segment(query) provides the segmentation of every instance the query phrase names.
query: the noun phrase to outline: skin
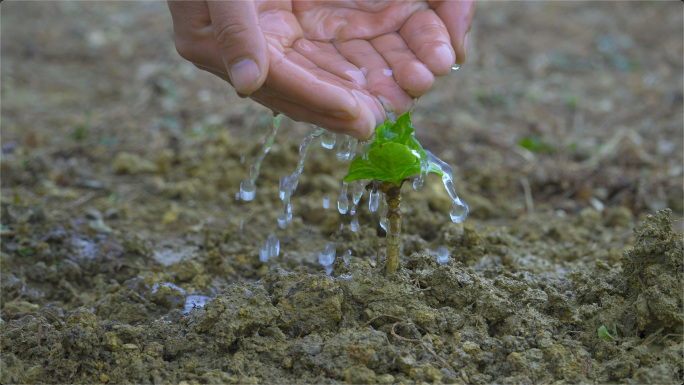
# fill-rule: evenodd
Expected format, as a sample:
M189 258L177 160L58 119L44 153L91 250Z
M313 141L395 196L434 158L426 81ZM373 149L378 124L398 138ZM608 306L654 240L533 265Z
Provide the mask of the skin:
M375 127L385 120L385 110L401 114L411 108L414 99L430 90L436 76L446 75L455 63L462 64L466 58L467 37L475 7L473 0L439 1L406 0L402 1L303 1L293 0L271 1L238 0L234 1L168 1L173 20L176 47L180 55L202 69L217 75L231 84L241 97L249 97L275 111L283 113L296 120L309 122L336 132L348 134L363 139L369 137Z

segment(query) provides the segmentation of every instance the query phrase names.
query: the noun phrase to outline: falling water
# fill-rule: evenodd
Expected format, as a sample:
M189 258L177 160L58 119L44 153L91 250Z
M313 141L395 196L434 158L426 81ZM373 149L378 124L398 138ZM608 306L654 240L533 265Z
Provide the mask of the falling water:
M378 210L380 200L380 196L381 192L379 190L375 189L370 192L369 199L369 211L374 212Z
M443 174L442 179L444 186L453 202L450 214L451 220L456 223L459 223L466 219L469 211L467 204L460 199L456 193L453 183L453 168L445 162L440 159L429 151L426 150L430 167L436 167Z
M348 187L348 183L347 182L343 182L342 184L342 188L337 202L338 206L338 211L342 214L346 214L348 210L349 206L349 200L347 194Z
M335 145L336 141L336 134L332 132L326 130L322 135L321 138L321 144L323 148L329 149L333 149Z
M279 227L283 229L292 221L292 209L290 201L292 195L295 191L298 185L299 176L302 174L307 153L314 139L326 132L326 130L315 126L313 126L309 134L302 141L299 148L299 152L300 158L295 171L290 175L281 177L279 187L280 192L279 194L284 206L283 212L281 214L278 218Z
M269 130L267 134L264 138L261 150L254 160L250 167L250 178L243 180L240 185L240 191L238 197L246 201L250 201L255 198L256 190L255 184L259 174L261 165L266 155L270 150L272 146L283 116L284 115L278 115L273 117L269 126Z
M349 161L355 154L358 143L357 139L351 136L347 136L341 146L339 146L337 153L337 158L341 161Z

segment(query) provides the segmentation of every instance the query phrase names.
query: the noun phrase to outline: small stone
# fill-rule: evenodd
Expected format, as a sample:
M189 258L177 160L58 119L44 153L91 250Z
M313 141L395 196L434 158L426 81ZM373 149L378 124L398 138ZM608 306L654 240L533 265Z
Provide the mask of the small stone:
M437 382L441 381L442 377L442 374L440 370L430 365L427 365L424 369L424 374L426 379L433 382Z
M624 206L620 206L611 210L605 219L605 225L611 227L629 227L632 219L632 213L630 209Z
M115 174L128 174L132 175L146 173L153 173L157 171L157 166L150 161L143 158L138 155L125 152L119 152L112 163L112 169Z
M121 346L122 341L121 340L114 332L108 332L104 334L103 339L103 346L109 350L112 351L117 351Z
M125 350L129 350L131 351L135 350L139 350L139 347L136 345L131 343L127 343L123 345L123 349Z
M365 366L361 365L357 365L348 368L344 370L344 374L346 382L353 384L372 384L376 382L375 372Z
M513 352L508 355L506 361L507 359L508 364L514 369L518 371L523 371L527 366L527 361L525 357L521 354L517 352Z
M466 353L471 354L477 353L480 349L479 345L473 342L469 341L465 341L462 345L462 348Z
M103 373L103 374L100 375L100 382L104 383L108 383L110 379L109 376Z
M10 301L12 302L7 302L3 308L4 312L9 314L20 313L24 313L38 311L40 307L39 305L31 303L27 301Z
M395 378L393 375L389 374L381 374L383 375L376 376L376 382L379 384L392 384L395 382Z

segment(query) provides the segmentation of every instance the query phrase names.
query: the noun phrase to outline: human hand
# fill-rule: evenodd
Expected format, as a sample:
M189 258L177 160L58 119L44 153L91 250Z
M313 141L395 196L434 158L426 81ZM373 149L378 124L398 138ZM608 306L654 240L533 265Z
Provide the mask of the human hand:
M329 129L362 138L369 137L374 128L384 120L385 110L403 113L412 106L413 99L427 92L434 82L434 77L448 73L454 63L463 63L467 47L467 34L475 7L473 1L384 1L378 2L350 1L300 1L260 2L244 1L169 1L169 7L173 18L176 46L181 56L232 84L240 96L248 96L271 109L284 113L294 119L310 122Z

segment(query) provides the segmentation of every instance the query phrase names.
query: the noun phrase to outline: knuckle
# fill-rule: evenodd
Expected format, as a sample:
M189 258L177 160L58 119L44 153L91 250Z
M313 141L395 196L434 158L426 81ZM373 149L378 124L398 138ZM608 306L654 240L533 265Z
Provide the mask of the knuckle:
M215 39L219 48L230 48L236 44L236 38L249 32L250 28L238 20L228 18L216 22L213 27Z

